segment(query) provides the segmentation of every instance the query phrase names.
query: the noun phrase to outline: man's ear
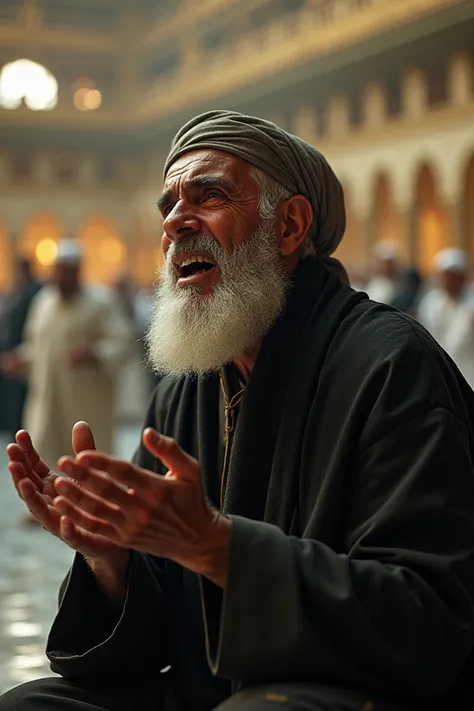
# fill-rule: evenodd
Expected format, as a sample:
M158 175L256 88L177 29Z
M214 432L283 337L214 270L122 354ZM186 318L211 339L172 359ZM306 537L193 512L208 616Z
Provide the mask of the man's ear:
M288 257L295 253L304 241L310 229L313 219L313 210L310 201L302 195L294 195L282 203L280 207L278 239L278 246L283 257Z

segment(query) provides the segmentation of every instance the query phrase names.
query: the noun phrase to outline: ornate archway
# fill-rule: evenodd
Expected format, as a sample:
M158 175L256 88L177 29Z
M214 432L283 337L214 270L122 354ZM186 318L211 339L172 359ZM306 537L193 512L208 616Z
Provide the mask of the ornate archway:
M47 278L56 254L56 243L65 236L63 228L60 221L54 214L48 213L39 213L32 216L25 226L18 245L18 251L32 260L36 273L40 279Z
M127 249L114 223L108 216L99 214L89 217L83 224L78 232L78 237L84 248L84 265L83 270L84 278L87 282L108 284L112 283L119 272L127 267Z
M416 256L417 264L423 273L431 272L436 253L450 244L447 226L447 216L440 197L436 179L433 169L429 165L425 165L419 170L416 186L414 210L414 215L416 242Z

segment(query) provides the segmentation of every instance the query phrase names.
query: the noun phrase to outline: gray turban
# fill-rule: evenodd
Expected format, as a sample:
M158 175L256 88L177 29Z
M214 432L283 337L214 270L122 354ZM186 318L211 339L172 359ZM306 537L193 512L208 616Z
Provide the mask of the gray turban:
M238 156L268 174L293 194L300 194L308 198L313 208L314 216L309 236L313 243L317 255L322 258L332 270L338 272L341 279L345 280L344 271L338 261L329 258L341 241L345 228L345 213L343 192L340 182L323 156L309 144L266 120L226 110L215 110L203 114L186 123L178 132L172 142L170 151L165 163L165 177L172 163L181 156L193 150L205 148L218 150Z

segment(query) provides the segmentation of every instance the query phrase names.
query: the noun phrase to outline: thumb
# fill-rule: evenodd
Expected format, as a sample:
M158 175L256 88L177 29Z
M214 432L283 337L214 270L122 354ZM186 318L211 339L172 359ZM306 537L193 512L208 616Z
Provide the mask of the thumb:
M76 455L85 450L95 450L96 448L92 431L88 423L81 421L75 424L72 430L72 444L73 450Z
M155 430L151 428L146 428L143 434L143 442L148 451L161 461L170 471L175 478L188 481L201 481L201 470L199 462L184 451L175 440L160 434Z

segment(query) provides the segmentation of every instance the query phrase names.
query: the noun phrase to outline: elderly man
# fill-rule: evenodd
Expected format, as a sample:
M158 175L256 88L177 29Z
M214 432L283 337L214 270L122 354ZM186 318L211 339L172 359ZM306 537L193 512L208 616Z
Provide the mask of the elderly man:
M469 288L469 264L467 255L463 250L455 248L448 248L438 253L435 258L436 288L427 294L420 303L418 317L438 342L452 358L470 385L474 388L474 301L472 292Z
M21 497L47 529L77 551L50 635L47 653L61 679L36 681L12 691L0 700L0 711L202 710L255 711L279 707L325 711L401 711L426 708L459 708L474 640L474 470L472 458L474 395L448 358L423 329L400 312L372 302L344 285L343 267L329 257L344 234L344 208L340 184L322 156L307 144L264 120L218 110L196 118L178 132L166 162L164 191L159 200L166 260L157 294L149 345L151 363L161 375L134 465L94 451L91 430L82 422L73 431L76 458L63 457L58 476L39 461L27 432L20 432L9 450L11 474Z

